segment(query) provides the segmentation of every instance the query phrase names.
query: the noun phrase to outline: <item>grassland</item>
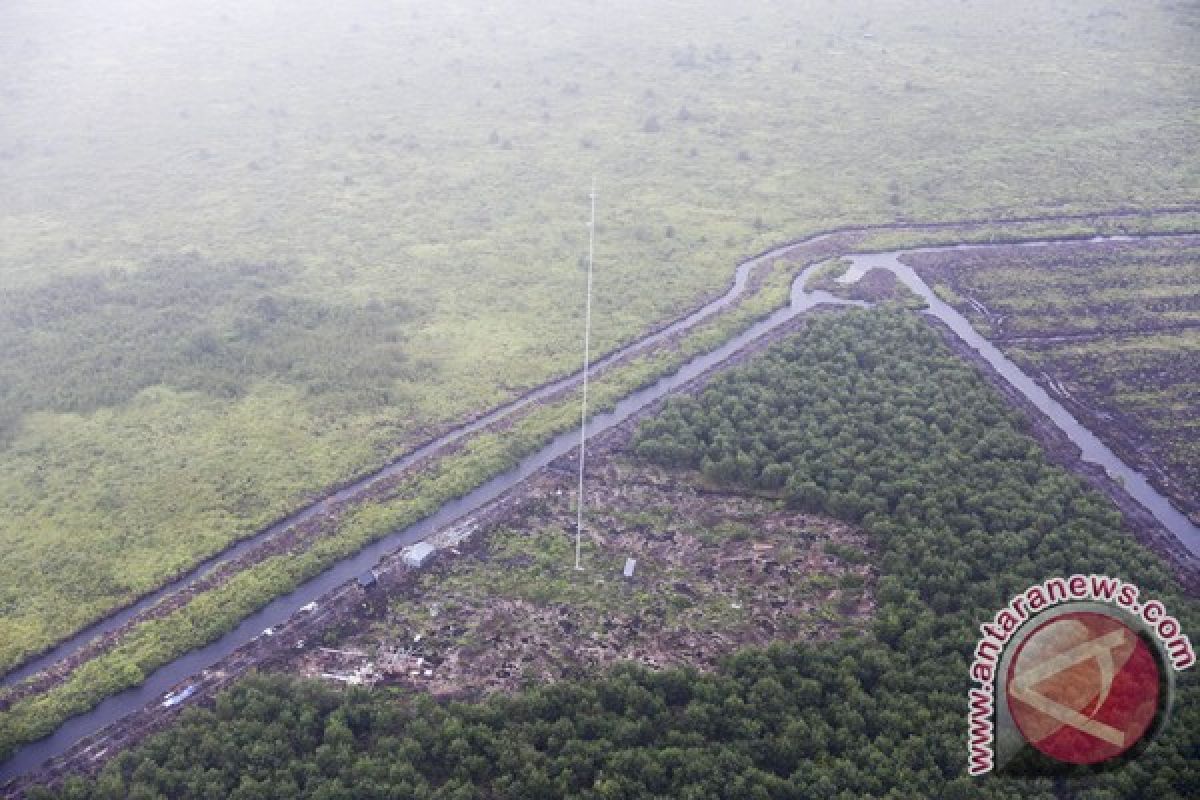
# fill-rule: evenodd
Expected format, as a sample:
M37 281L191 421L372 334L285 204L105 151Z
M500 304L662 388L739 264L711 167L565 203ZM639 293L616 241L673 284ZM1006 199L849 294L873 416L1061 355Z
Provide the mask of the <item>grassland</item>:
M1130 462L1138 464L1185 512L1200 514L1200 308L1200 244L1193 239L1168 239L1146 243L1085 244L1073 246L913 257L920 271L945 297L1101 435Z
M1129 236L1143 234L1185 234L1200 230L1200 211L1180 209L1168 216L1149 212L1129 214L1081 214L1072 219L1047 219L1017 220L994 224L980 224L970 229L948 229L934 227L926 230L886 228L876 230L867 235L856 249L862 252L878 252L898 249L964 243L989 244L1057 239L1085 239L1100 236Z
M390 4L220 3L166 8L139 0L77 8L64 3L8 4L0 12L0 93L7 111L0 132L0 569L0 668L24 657L295 506L319 489L384 462L430 432L571 368L577 356L586 183L594 171L601 187L595 336L603 351L723 286L737 257L809 230L853 222L1015 214L1198 201L1196 13L1189 5L1091 0L1072 4L867 2L646 4Z

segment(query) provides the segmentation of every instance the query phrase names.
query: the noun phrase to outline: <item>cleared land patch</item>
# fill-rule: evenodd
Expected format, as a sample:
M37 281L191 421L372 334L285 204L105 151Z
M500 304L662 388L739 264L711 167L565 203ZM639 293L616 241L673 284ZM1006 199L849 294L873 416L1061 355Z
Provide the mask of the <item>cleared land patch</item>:
M691 665L708 669L741 647L766 645L773 641L824 638L858 627L874 605L870 591L874 583L865 536L851 525L820 516L784 510L772 498L710 489L698 473L673 473L607 454L589 471L587 533L583 573L573 570L574 496L569 470L545 473L533 482L521 507L460 556L447 558L368 602L360 619L348 620L319 643L310 642L291 668L304 675L337 681L411 685L438 694L516 689L526 682L581 677L615 661L633 661L652 667ZM622 577L626 557L637 559L632 578Z

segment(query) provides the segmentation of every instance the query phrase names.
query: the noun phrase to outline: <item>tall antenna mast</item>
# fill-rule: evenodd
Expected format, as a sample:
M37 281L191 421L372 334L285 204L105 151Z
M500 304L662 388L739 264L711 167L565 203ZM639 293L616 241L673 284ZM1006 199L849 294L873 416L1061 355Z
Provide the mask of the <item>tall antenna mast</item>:
M577 508L577 526L575 548L575 570L582 570L581 559L581 547L584 500L584 478L586 447L586 428L590 354L591 303L594 251L595 215L596 192L595 187L595 178L593 175L590 195L591 205L591 214L589 226L589 242L585 312L585 328L579 457Z

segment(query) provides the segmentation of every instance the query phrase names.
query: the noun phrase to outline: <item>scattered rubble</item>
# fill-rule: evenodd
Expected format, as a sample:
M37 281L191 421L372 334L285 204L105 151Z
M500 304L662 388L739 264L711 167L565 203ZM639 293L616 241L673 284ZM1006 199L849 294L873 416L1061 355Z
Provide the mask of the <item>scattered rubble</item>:
M827 543L865 551L865 535L843 522L781 509L775 498L727 492L703 485L699 474L670 472L633 463L613 444L590 451L583 572L574 570L575 493L570 469L549 469L529 481L507 512L483 523L461 525L436 536L443 551L452 546L460 553L387 585L332 630L336 647L306 649L274 667L341 683L401 685L443 696L514 690L524 684L583 675L618 661L635 661L654 668L687 664L708 669L739 648L776 641L827 637L859 625L873 610L874 571L865 563L848 564L824 549Z

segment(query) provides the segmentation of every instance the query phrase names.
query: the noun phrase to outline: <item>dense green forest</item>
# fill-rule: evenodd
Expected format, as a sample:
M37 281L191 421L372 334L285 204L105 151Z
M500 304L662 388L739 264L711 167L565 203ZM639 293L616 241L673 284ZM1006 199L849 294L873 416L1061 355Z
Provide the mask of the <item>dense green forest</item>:
M409 450L418 439L576 366L589 178L599 179L594 345L606 351L726 286L737 258L827 226L904 219L980 218L1197 202L1197 8L1169 0L941 0L777 0L692 2L472 0L272 0L157 3L146 0L11 0L0 4L0 540L0 666L5 668L303 503L307 497Z
M95 782L72 779L55 797L370 798L895 798L1191 798L1200 792L1195 732L1200 729L1200 690L1193 671L1181 674L1175 713L1167 732L1140 758L1116 771L1086 778L1025 780L965 777L967 661L979 625L1021 588L1054 575L1094 571L1124 578L1163 598L1188 631L1200 630L1200 608L1179 589L1164 564L1132 539L1112 505L1048 459L1003 400L916 316L900 311L855 312L818 318L804 331L717 379L699 396L678 398L638 429L634 448L643 459L702 472L723 485L776 493L782 503L855 521L870 534L880 569L878 614L867 632L830 643L785 645L735 654L714 674L622 668L590 680L530 688L515 695L445 704L393 691L340 690L278 678L254 678L221 697L214 708L188 710L181 724L114 760Z

